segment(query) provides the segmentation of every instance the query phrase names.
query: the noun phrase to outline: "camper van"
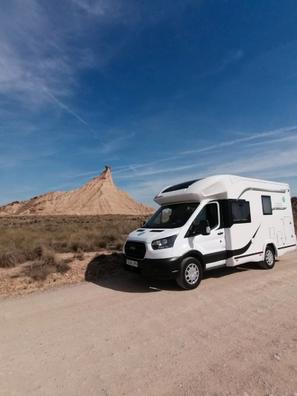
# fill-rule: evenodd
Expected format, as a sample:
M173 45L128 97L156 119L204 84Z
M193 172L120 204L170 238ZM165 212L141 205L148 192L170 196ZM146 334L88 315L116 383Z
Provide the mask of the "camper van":
M185 289L193 289L198 286L203 276L204 271L221 267L233 267L249 262L256 262L264 269L273 269L276 258L296 249L296 238L294 228L289 185L280 183L229 175L217 175L185 182L164 188L154 199L160 206L153 216L140 228L130 233L124 247L125 269L133 269L147 277L158 279L175 278L179 286Z

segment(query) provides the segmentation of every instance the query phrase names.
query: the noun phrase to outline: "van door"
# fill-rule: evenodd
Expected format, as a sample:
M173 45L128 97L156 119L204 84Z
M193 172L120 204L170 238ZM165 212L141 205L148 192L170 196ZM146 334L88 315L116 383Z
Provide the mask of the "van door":
M221 223L219 205L218 201L214 201L206 204L198 214L194 221L193 220L194 229L198 230L195 235L191 235L191 231L192 225L187 235L189 243L191 249L199 251L203 256L207 268L215 267L226 263L226 252L225 233L223 228L220 228ZM208 221L210 228L210 233L207 235L203 235L199 230L199 225L202 221Z

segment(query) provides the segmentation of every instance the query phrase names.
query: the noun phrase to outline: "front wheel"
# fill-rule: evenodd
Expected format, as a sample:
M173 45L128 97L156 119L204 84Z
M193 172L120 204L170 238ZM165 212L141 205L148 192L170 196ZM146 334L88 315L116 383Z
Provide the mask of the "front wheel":
M183 260L181 264L181 269L176 280L178 285L182 288L185 289L193 289L197 287L201 281L203 274L203 268L199 260L193 257L188 257L184 259Z
M266 269L271 269L274 267L275 263L275 256L274 249L270 246L268 246L265 251L264 259L263 262L260 263L261 268Z

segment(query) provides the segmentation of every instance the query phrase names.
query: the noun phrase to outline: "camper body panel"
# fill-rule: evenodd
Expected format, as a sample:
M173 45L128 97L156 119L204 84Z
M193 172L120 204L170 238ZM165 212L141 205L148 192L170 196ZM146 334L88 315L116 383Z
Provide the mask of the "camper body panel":
M229 266L233 266L252 261L262 261L267 245L273 245L276 257L283 255L283 254L296 248L296 242L289 189L279 191L275 191L275 187L271 192L266 188L262 190L260 188L256 190L247 190L241 195L241 199L245 200L250 203L251 222L244 224L235 224L226 230L227 245L230 250L235 250L238 246L243 245L250 240L251 244L248 250L242 254L231 257L226 264ZM270 197L272 208L271 214L264 214L263 211L262 197Z
M161 269L162 277L172 278L177 276L183 259L189 256L196 257L203 263L204 269L209 269L224 266L234 266L253 261L258 262L263 261L267 245L273 247L276 258L296 248L296 239L294 227L289 188L287 184L259 180L230 175L213 176L179 185L167 187L155 197L155 201L163 208L167 206L171 208L182 203L197 203L197 207L182 227L170 228L163 227L160 219L160 225L151 229L146 226L130 233L124 252L126 259L135 259L135 265L140 272L156 274ZM192 235L188 232L195 222L199 223L203 219L209 220L211 224L209 235L198 234ZM173 246L162 249L156 249L152 247L154 240L175 237ZM141 254L137 256L129 249L133 248L133 243L139 243L143 249Z
M258 190L263 192L268 191L284 192L289 189L288 184L248 178L232 175L216 175L201 179L193 180L187 188L180 188L176 190L173 190L174 186L167 187L154 197L154 201L160 205L181 202L197 202L225 199L240 199L245 192L251 189L254 191Z

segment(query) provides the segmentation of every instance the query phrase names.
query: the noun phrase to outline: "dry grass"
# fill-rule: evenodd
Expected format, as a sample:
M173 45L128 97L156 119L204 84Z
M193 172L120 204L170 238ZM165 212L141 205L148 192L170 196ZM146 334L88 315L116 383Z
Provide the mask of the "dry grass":
M81 251L77 251L74 255L73 258L80 261L84 260L84 252L80 250Z
M24 266L20 274L22 276L26 276L30 278L35 281L42 281L46 279L49 274L54 273L63 273L67 272L70 268L68 264L63 261L58 259L55 252L47 248L42 247L39 252L39 256L36 260L32 261L26 266Z
M0 267L5 268L13 267L27 261L34 261L34 271L38 272L43 271L45 266L59 268L53 262L51 255L56 253L73 252L77 254L77 259L82 260L84 252L96 251L101 249L120 250L129 232L141 225L145 219L144 217L130 216L28 216L12 217L0 217ZM51 252L51 254L46 254L46 252Z
M87 274L99 276L97 272L111 271L119 266L121 256L117 254L109 256L102 255L88 265L89 252L103 252L107 251L119 252L129 232L141 226L146 217L130 216L26 216L20 217L12 216L10 217L0 217L0 268L8 268L0 273L0 283L5 289L3 293L9 294L6 285L15 281L17 286L17 278L24 280L21 287L25 289L32 284L42 284L45 280L53 282L58 281L73 282L81 278L82 271L81 267L87 265ZM292 203L295 221L295 228L297 225L297 198L293 198Z

